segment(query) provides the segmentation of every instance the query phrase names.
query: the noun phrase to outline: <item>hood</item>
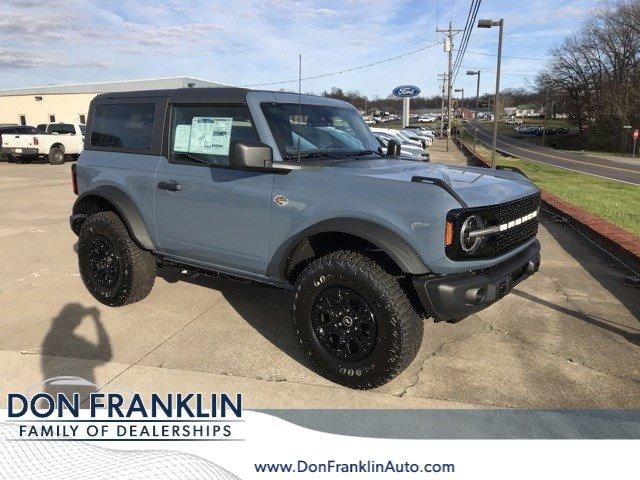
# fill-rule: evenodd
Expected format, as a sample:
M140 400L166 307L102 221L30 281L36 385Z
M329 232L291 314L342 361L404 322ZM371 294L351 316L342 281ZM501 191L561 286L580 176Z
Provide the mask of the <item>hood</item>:
M469 207L474 207L498 204L511 201L537 193L538 189L534 184L516 173L504 170L494 170L478 167L459 167L436 163L427 163L398 158L361 160L324 167L325 171L334 171L342 175L350 174L389 180L410 182L413 176L421 176L441 179L445 182L466 202Z

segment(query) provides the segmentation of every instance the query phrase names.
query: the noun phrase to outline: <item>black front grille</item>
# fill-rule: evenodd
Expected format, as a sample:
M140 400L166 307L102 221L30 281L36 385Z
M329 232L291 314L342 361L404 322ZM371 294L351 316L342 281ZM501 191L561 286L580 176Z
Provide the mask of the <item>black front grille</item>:
M471 213L479 213L488 226L493 226L512 221L538 209L540 205L540 194L536 194L529 197L500 205L475 209L471 209L468 211L475 210Z
M481 256L491 257L500 255L507 252L520 245L526 241L536 236L538 229L538 219L537 217L503 232L497 233L488 237L479 252Z
M448 219L454 223L454 244L447 247L447 257L455 259L485 258L499 256L515 248L536 236L538 228L538 216L532 219L504 231L487 236L481 248L472 254L469 254L460 248L460 229L465 219L474 214L479 215L487 227L492 227L513 221L539 209L541 197L539 193L519 200L495 206L456 210L449 212Z

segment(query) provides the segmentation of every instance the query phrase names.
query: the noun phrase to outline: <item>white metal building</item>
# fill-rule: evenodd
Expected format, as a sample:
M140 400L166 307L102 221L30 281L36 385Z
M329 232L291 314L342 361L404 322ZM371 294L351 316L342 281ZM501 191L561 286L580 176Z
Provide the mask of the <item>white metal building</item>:
M100 93L160 89L215 87L230 86L223 84L190 77L175 77L169 78L147 79L124 81L52 86L32 87L0 90L0 124L10 124L35 125L52 122L85 122L88 109L91 100Z

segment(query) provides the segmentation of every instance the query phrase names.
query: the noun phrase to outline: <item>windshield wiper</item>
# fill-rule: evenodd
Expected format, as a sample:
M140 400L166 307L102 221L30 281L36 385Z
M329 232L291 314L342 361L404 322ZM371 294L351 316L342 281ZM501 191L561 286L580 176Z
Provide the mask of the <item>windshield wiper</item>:
M207 165L212 165L212 163L207 160L198 157L189 153L183 152L173 152L173 156L176 157L183 157L189 160L199 163Z
M296 154L288 154L283 158L290 159L298 159L296 158L304 159L322 157L327 157L336 160L341 160L343 157L327 152L313 152L309 153L301 154L299 156Z
M344 155L345 157L360 156L370 155L375 154L381 156L382 156L379 151L369 150L360 150L362 151L357 151L349 153Z

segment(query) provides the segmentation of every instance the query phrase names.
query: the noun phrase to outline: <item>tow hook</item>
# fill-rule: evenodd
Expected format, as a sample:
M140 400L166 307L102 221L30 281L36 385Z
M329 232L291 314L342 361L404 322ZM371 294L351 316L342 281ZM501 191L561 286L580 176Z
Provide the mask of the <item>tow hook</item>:
M497 295L499 298L503 297L508 294L510 290L511 282L510 278L503 282L499 285L497 291Z
M535 261L534 260L530 260L527 265L526 272L529 276L530 275L538 271L540 263L539 260Z

